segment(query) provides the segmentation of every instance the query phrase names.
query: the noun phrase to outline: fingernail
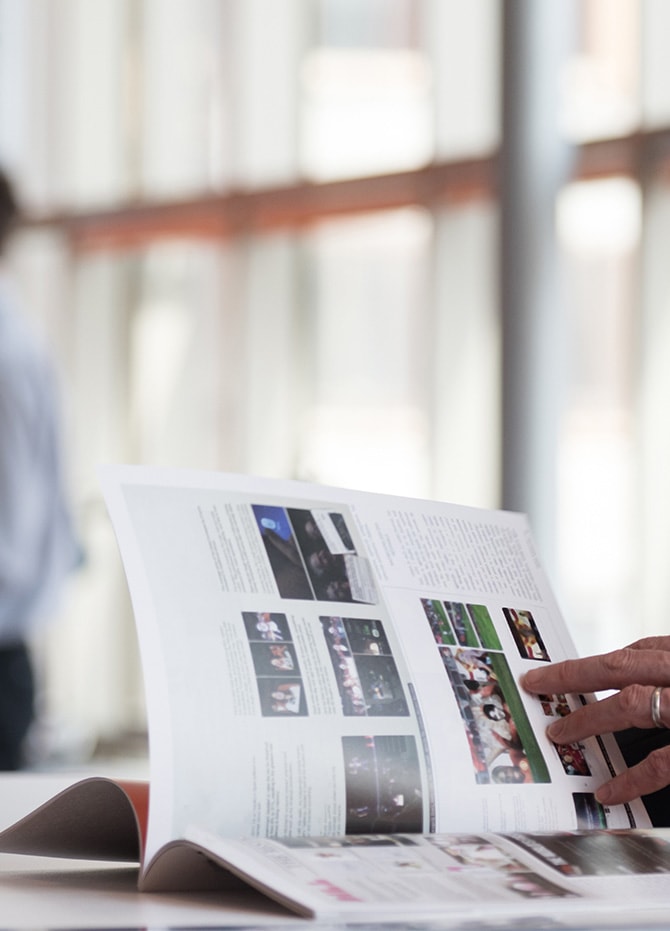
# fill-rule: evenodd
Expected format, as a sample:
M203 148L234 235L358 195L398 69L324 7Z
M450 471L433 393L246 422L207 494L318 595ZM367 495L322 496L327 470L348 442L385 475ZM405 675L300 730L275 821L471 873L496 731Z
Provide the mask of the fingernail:
M521 687L528 691L533 691L533 685L537 677L534 670L530 670L522 675L520 681Z
M552 740L556 740L560 737L561 727L560 722L555 722L547 727L546 732L547 736Z

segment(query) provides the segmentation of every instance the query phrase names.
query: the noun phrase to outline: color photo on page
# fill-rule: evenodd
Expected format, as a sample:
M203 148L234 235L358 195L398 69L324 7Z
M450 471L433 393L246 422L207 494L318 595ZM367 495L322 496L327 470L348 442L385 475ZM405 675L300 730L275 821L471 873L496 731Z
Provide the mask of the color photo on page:
M520 655L522 658L550 662L550 657L531 612L527 610L520 610L509 608L503 608L503 613Z
M584 744L576 742L571 744L555 744L554 746L566 775L571 775L587 777L591 775L591 770L587 758L587 751ZM565 716L571 712L567 698L563 693L557 695L541 695L535 696L544 714L548 717L556 717Z
M480 646L489 649L501 651L502 646L489 612L486 606L434 599L422 598L421 603L435 640L438 645L446 645L476 648Z
M409 716L409 710L399 674L381 621L333 616L321 616L320 621L330 657L344 716Z
M419 761L414 737L405 735L385 736L348 736L342 738L346 791L346 834L375 833L420 833L423 829L423 807Z
M252 509L279 593L283 598L358 603L376 603L378 599L370 565L367 559L357 554L343 515L318 509L313 510L286 508L267 505L252 505Z
M571 877L590 876L620 876L670 873L670 841L655 834L639 830L634 832L612 829L563 832L516 834L509 836L519 847L528 851L562 875Z
M429 840L451 860L456 864L498 872L503 878L504 888L525 898L564 897L574 897L576 893L566 890L534 872L499 846L496 838L477 835L430 835Z
M308 710L303 679L297 654L286 615L274 612L242 612L243 619L255 672L256 682L262 715L266 717L302 717L308 715Z
M547 767L531 727L511 672L504 656L490 651L441 647L439 651L456 699L468 741L477 783L545 783L551 781Z

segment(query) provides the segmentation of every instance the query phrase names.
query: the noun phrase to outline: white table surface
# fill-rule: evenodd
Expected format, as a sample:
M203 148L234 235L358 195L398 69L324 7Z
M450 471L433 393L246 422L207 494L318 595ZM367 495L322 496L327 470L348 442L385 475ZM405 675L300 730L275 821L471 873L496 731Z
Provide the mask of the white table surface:
M204 928L275 924L293 924L300 921L281 908L253 893L150 894L137 892L137 870L132 867L83 862L0 855L0 928L5 929L68 929L140 928L144 929L197 927Z
M312 922L296 917L254 893L142 894L136 890L137 869L112 865L0 855L0 931L112 931L202 931L206 929L259 928L275 927L285 931L352 931L352 926ZM534 931L546 931L550 928L566 931L669 931L670 921L667 910L637 914L633 911L610 918L565 921L548 915L536 924L487 918L481 924L473 914L471 921L461 922L418 920L393 927L387 923L380 923L377 931L396 931L405 927L414 931L465 931L517 931L521 927Z

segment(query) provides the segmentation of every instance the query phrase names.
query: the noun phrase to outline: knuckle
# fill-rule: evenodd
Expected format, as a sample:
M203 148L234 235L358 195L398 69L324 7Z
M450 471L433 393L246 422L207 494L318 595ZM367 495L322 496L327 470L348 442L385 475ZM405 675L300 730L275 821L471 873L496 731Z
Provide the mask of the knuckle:
M658 641L660 638L651 636L638 639L627 646L625 649L643 650L648 649L653 649L657 647Z
M663 651L670 651L670 636L664 635L660 636L656 635L642 638L635 641L628 646L628 649L632 649L640 651L646 650Z
M554 664L551 668L555 679L559 688L563 688L572 681L575 674L578 673L580 660L566 660Z
M639 712L641 708L646 709L648 703L647 690L645 687L635 684L624 687L619 694L618 699L620 709L628 718Z
M621 648L606 654L602 658L603 666L608 673L619 676L624 675L630 671L634 662L634 654L632 650L628 648Z
M657 786L660 787L670 784L670 756L668 753L668 748L660 748L652 751L647 757L644 762L645 774L647 778Z

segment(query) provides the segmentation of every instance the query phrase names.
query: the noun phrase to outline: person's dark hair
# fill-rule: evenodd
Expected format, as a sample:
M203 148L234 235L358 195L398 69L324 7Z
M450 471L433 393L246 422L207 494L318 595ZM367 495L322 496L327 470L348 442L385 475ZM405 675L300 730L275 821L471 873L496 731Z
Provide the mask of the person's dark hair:
M19 209L12 185L9 179L0 167L0 255L4 250L5 246L19 213Z

